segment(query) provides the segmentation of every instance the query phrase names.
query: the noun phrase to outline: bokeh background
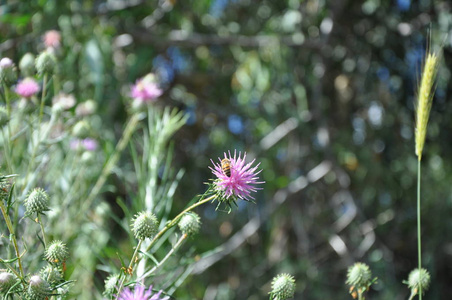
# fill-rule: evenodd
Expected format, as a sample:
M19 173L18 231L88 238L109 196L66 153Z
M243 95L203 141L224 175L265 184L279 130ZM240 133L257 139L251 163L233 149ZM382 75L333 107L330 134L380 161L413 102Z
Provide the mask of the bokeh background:
M410 0L260 1L250 0L144 1L138 0L0 1L0 54L18 61L24 53L40 51L42 34L51 29L61 31L60 70L65 78L64 89L74 94L79 102L89 99L97 101L102 120L98 133L99 140L113 140L119 136L127 117L123 97L136 79L152 71L158 75L165 92L158 105L176 107L190 115L186 124L172 139L175 153L172 166L186 171L174 196L173 213L180 211L194 195L204 193L206 180L213 177L207 167L227 150L247 151L247 158L261 162L264 189L256 195L256 204L241 203L231 214L215 211L215 204L196 209L203 219L202 232L181 250L195 258L185 280L173 295L175 299L267 299L272 277L281 272L293 273L297 281L296 299L351 299L344 281L347 267L357 261L367 262L379 280L369 293L369 299L407 299L409 291L402 282L417 263L416 240L416 158L414 154L414 114L415 92L427 46L437 51L443 45L442 56L423 160L422 197L422 223L424 264L433 278L426 299L448 299L452 293L452 196L451 90L450 86L452 5L450 1ZM123 185L134 175L130 156L126 152L119 163L124 171L109 177L110 192L102 195L111 208L112 219L125 216L114 199L121 196L127 202L127 188ZM99 263L116 258L115 248L127 248L128 239L125 235L100 251L86 254ZM106 272L94 269L95 275L92 289L102 291ZM107 234L117 236L114 221L103 229Z

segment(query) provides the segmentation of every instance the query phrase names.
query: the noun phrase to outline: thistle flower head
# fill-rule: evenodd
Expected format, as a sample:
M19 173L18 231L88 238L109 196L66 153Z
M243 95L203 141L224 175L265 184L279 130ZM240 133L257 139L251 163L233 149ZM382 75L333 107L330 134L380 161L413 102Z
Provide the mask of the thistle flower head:
M60 93L53 97L52 101L53 109L66 110L67 110L75 106L76 102L76 101L75 97L71 94L67 94L60 92Z
M143 103L147 103L155 101L158 97L162 95L163 92L158 86L155 79L155 75L149 74L144 77L138 80L137 80L136 84L132 86L131 92L131 96L138 104Z
M50 74L50 75L54 73L57 65L57 61L55 56L52 52L48 51L44 51L40 53L36 59L35 63L36 69L37 70L39 74Z
M51 263L63 263L68 257L68 250L66 246L62 241L56 240L49 245L45 251L45 259Z
M422 268L421 269L417 268L413 270L412 270L409 275L408 281L407 283L412 292L412 295L416 295L420 292L423 294L428 290L430 282L430 275L428 271L426 269Z
M4 83L8 86L14 84L17 79L16 67L15 66L13 62L10 58L5 57L0 60L0 83Z
M348 268L346 284L350 285L350 292L352 295L361 294L361 295L370 288L369 287L378 279L373 279L371 271L368 265L358 262Z
M76 137L80 139L84 139L88 137L89 136L91 131L91 127L87 121L83 120L81 120L75 124L72 130L72 134Z
M38 275L35 275L30 278L29 286L27 292L28 296L30 299L39 300L43 300L48 299L52 292L51 288L48 282L44 280Z
M19 82L16 86L15 91L18 95L25 98L29 98L39 92L40 88L38 83L33 79L29 77L27 77Z
M59 267L51 266L53 265L48 265L43 268L42 268L40 272L41 278L43 278L48 282L51 284L56 284L62 281L63 281L63 275L62 271Z
M61 35L59 31L55 30L50 30L46 32L43 37L43 41L46 47L49 48L58 48L60 47L61 39Z
M179 221L178 224L179 228L183 234L187 234L189 236L196 235L199 231L201 226L200 217L196 213L192 212L186 212Z
M97 110L97 104L94 100L90 99L77 105L75 112L76 112L76 115L81 117L91 115Z
M33 76L35 72L35 56L31 53L26 53L21 59L19 63L19 68L23 76Z
M1 59L0 60L0 68L6 69L4 68L10 68L14 67L14 63L13 62L10 58L5 57Z
M75 139L70 142L70 148L73 150L78 150L95 151L98 147L98 142L94 139L90 138L86 138L84 139Z
M7 293L12 286L16 283L16 279L17 277L13 274L2 270L0 273L0 294L2 294Z
M138 213L132 221L132 230L136 238L143 240L147 238L151 238L157 233L158 229L159 223L156 217L153 213L147 211Z
M47 193L41 188L35 188L28 196L25 200L24 204L26 208L27 213L29 214L38 213L42 213L49 210L49 197Z
M439 56L435 53L428 53L425 62L423 69L421 81L419 86L416 113L415 151L416 154L419 160L421 160L422 153L424 146L430 112L435 89L434 85L439 64Z
M272 291L268 294L270 294L270 299L273 300L283 300L287 299L292 298L294 297L295 289L296 283L295 285L295 280L293 276L289 274L280 274L273 278L272 285Z
M254 160L249 163L245 164L246 156L246 152L241 158L241 153L237 154L235 150L233 157L229 151L227 156L225 152L223 160L219 158L219 164L212 161L214 168L209 167L217 178L214 182L214 188L218 195L218 199L220 202L224 202L230 206L231 203L235 203L239 199L247 201L253 201L254 197L250 194L262 188L255 187L255 185L264 183L263 181L259 181L258 174L262 171L257 169L260 163L253 167Z
M129 288L128 287L124 288L120 295L119 294L118 300L162 300L167 298L165 297L166 298L161 297L162 291L157 292L159 293L154 294L152 290L152 286L151 286L146 290L144 286L138 285L136 285L133 290L133 291Z

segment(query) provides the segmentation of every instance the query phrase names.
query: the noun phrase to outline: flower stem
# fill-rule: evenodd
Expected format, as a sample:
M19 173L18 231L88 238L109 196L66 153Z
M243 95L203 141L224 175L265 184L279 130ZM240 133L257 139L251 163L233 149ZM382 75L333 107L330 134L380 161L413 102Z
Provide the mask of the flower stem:
M175 225L176 225L180 218L187 212L188 212L197 207L216 198L216 194L212 196L207 198L199 201L187 208L175 217L172 221L168 222L166 226L153 238L147 248L146 247L146 252L148 252L156 241L168 230Z
M119 159L120 155L125 148L129 141L132 135L135 130L139 120L140 120L140 114L134 114L131 118L127 124L125 129L123 135L117 145L115 150L106 163L102 171L102 172L87 198L82 209L81 208L80 213L84 212L88 209L99 193L105 182L108 176Z
M44 106L46 93L47 77L49 75L45 74L44 73L43 84L43 91L42 91L40 107L39 116L38 128L40 128L41 121L42 121Z
M141 247L143 240L144 239L140 239L138 244L136 247L130 262L128 267L126 271L126 274L121 280L118 288L116 300L119 296L124 284L125 280L127 276L127 272L132 268L135 260L136 260L139 250Z
M46 237L44 229L42 222L41 217L39 213L37 213L37 219L41 229L41 231L43 238L44 246L46 250L47 248Z
M3 201L0 201L0 210L1 210L7 226L10 233L11 238L13 242L13 245L15 250L18 263L20 272L20 277L22 280L23 276L23 269L21 261L21 257L17 243L16 237L14 233L14 229Z
M162 260L155 266L149 271L142 275L138 280L144 279L153 273L164 264L173 253L175 253L182 243L188 236L187 234L183 234L177 242Z
M418 161L417 192L417 226L418 246L418 267L420 273L422 265L421 254L421 212L420 205L421 179L421 158L419 157ZM422 288L419 284L419 300L422 300Z

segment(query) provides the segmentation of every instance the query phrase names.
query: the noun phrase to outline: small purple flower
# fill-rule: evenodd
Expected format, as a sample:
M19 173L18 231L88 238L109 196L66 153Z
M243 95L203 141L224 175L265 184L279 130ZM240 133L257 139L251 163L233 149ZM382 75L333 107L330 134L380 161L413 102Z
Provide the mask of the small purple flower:
M258 174L262 171L257 169L260 163L253 167L251 167L255 160L245 165L246 154L245 152L242 159L240 151L238 157L236 151L234 151L234 157L228 150L228 156L225 152L223 160L219 158L219 163L217 164L212 161L214 168L209 167L218 179L214 181L214 189L218 192L220 192L221 197L220 201L227 201L228 205L231 202L235 203L238 198L247 201L253 201L254 197L251 196L251 192L255 192L262 188L255 187L255 185L264 183L263 181L259 181Z
M98 142L94 139L90 138L87 138L83 139L75 139L70 142L70 148L74 150L79 150L94 151L96 150L98 146Z
M153 74L149 74L144 77L138 80L134 86L132 86L131 93L131 97L140 102L150 102L155 101L158 97L162 95L163 91L159 88L155 81L155 77Z
M37 93L40 89L39 85L38 84L34 79L30 78L26 78L22 80L16 85L15 91L18 95L23 97L25 98L29 98Z
M162 290L157 293L153 295L152 289L151 285L147 291L144 286L136 285L133 291L127 287L123 289L123 290L120 295L119 294L118 300L159 300L168 299L166 298L161 298Z

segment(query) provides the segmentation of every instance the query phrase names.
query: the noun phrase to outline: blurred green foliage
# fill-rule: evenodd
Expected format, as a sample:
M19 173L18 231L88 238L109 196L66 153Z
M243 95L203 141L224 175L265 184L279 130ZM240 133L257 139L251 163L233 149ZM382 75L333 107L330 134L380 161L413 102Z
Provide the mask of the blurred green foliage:
M166 90L161 102L184 110L189 115L187 123L174 137L173 168L186 170L175 193L172 211L181 211L194 195L204 192L204 182L213 176L207 167L225 151L236 149L260 160L265 187L256 197L256 205L240 204L239 209L230 215L214 211L213 205L198 210L203 220L202 233L182 247L198 262L189 277L174 293L174 299L263 299L267 297L272 277L281 271L293 274L297 281L296 299L349 299L345 278L347 267L356 261L366 261L379 281L368 294L370 299L406 299L410 292L401 282L417 264L415 203L416 169L413 136L415 91L426 47L444 46L437 90L432 109L423 163L422 200L424 264L433 277L428 299L446 299L451 293L452 270L451 213L452 148L449 133L452 129L450 95L451 4L447 1L378 0L300 1L205 0L195 1L161 0L157 1L54 1L1 1L0 6L0 53L18 62L25 53L43 50L41 37L47 30L56 29L62 33L62 46L58 53L63 91L75 94L78 103L92 98L98 103L100 117L92 122L106 152L113 147L127 116L122 98L137 78L151 71L159 75ZM130 154L122 156L121 170L110 177L109 192L102 195L116 218L121 220L123 211L116 204L116 197L124 198L129 208L132 201L122 183L132 181L134 168ZM117 226L104 226L101 233L114 236L114 241L89 254L94 262L116 260L115 248L129 242ZM106 273L98 270L93 288L101 292ZM165 289L165 280L157 277L154 286ZM175 268L188 262L172 261Z

